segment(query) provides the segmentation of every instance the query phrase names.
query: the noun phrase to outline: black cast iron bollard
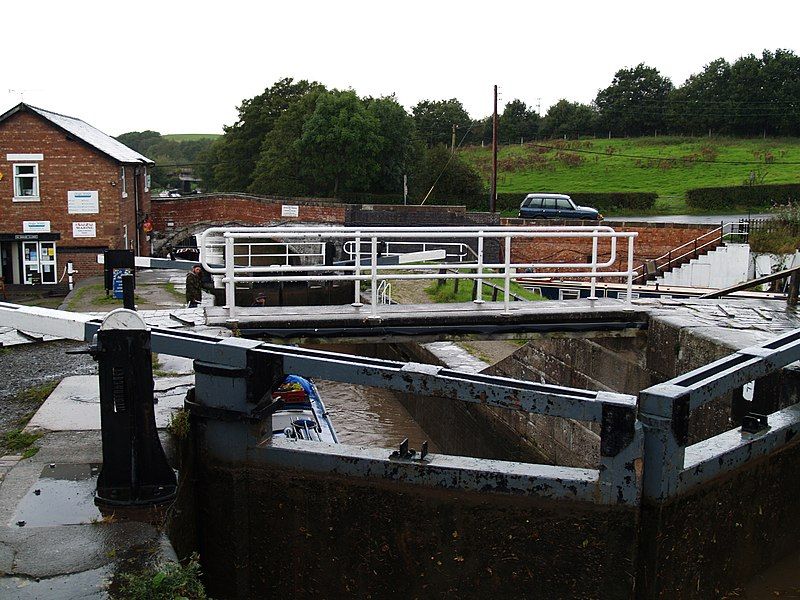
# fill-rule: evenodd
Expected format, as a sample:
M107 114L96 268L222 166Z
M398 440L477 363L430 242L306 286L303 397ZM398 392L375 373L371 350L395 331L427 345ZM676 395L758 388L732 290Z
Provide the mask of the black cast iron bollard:
M135 312L125 309L117 309L106 316L96 336L96 342L89 351L99 364L99 374L103 464L98 480L95 502L102 505L128 506L155 505L171 500L175 496L177 484L175 474L169 465L158 437L154 411L150 332L142 318Z

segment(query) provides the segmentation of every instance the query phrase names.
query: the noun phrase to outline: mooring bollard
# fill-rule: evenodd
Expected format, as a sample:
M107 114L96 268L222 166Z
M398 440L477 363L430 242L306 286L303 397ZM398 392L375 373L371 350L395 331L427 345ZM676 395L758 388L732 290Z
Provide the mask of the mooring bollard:
M153 381L150 331L141 316L129 309L116 309L106 316L89 351L99 364L99 374L103 465L97 482L96 501L99 505L129 506L154 505L171 500L175 496L177 485L175 473L168 463L159 439L155 420L153 396Z

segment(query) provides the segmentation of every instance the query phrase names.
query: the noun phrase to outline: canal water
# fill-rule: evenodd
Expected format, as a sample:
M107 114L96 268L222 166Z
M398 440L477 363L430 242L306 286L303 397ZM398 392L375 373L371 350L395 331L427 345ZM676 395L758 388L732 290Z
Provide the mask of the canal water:
M401 403L399 393L386 389L315 379L315 382L336 430L340 443L369 447L397 448L404 439L408 438L410 447L419 449L424 441L429 441L429 452L440 451ZM380 345L328 345L314 346L315 349L345 354L397 360L397 356L388 345L382 349Z
M429 437L413 419L393 392L379 388L375 388L316 379L315 382L336 430L340 443L371 447L396 448L405 438L409 439L410 447L418 449ZM429 441L429 451L438 452L434 444Z

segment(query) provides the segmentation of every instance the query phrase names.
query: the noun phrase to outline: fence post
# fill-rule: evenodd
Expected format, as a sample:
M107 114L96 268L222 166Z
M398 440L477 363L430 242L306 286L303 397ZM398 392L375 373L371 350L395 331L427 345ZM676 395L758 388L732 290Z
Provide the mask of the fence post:
M476 291L474 295L474 303L479 304L484 303L482 296L483 279L482 278L483 270L484 248L484 240L483 233L481 230L478 234L478 248L477 257L478 261L477 268Z
M361 263L361 244L360 231L355 231L355 254L354 273L355 277L354 286L354 300L352 304L353 307L359 308L363 306L360 296L360 285Z
M596 291L597 255L598 251L598 242L597 231L595 228L592 240L592 261L591 270L592 274L590 288L590 294L588 298L591 300L597 300Z
M226 234L224 239L225 243L225 282L226 306L229 319L235 318L235 263L234 238Z
M511 267L511 236L505 236L505 270L504 293L504 309L507 313L510 309L509 303L510 301L510 283L511 275L510 271Z
M377 250L377 237L373 235L371 239L371 302L372 306L371 313L371 317L377 317L377 287L378 283L377 268L378 259Z

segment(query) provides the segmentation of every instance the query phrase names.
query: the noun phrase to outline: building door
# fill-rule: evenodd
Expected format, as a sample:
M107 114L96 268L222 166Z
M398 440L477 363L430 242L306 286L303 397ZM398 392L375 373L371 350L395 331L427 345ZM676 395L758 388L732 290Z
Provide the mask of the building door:
M54 284L57 282L56 263L56 250L54 242L40 242L39 244L41 283L46 284Z
M26 284L53 284L57 282L56 269L56 251L54 242L24 241L22 245L23 282Z

